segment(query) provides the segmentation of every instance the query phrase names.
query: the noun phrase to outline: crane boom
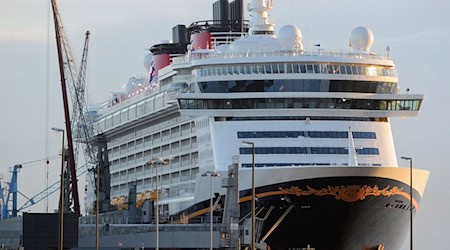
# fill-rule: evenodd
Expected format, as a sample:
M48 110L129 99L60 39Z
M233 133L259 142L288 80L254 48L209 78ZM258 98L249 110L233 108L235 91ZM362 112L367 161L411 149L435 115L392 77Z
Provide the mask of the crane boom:
M54 193L60 189L60 182L59 180L54 183L44 190L43 190L27 200L21 207L16 210L21 211L22 211L38 203ZM88 171L88 169L87 164L82 166L77 169L77 177L79 177Z
M4 191L1 184L1 181L3 177L4 176L0 175L0 220L4 219L3 218L3 207L5 206Z
M79 75L78 80L75 87L75 95L74 106L78 107L78 110L73 113L77 113L76 119L74 119L75 125L77 129L77 138L80 142L84 143L84 152L88 162L92 163L96 161L96 150L94 146L94 133L92 117L88 115L89 113L87 107L86 94L87 64L87 60L89 45L89 39L90 33L88 30L86 33L85 41L81 63L79 71Z
M73 145L71 124L69 112L66 83L66 78L73 83L78 82L77 78L75 62L71 48L66 34L62 25L61 18L57 7L56 0L52 0L52 6L55 28L58 55L58 59L61 79L61 84L65 118L65 123L69 155L69 166L71 181L71 188L73 203L73 209L75 214L80 215L80 206L78 192L77 180L75 164L75 159ZM71 93L74 92L72 87Z

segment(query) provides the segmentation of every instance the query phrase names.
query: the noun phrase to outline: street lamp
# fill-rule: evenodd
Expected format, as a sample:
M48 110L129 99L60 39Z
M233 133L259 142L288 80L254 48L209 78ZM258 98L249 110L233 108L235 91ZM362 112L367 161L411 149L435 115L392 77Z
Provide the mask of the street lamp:
M53 131L62 133L62 153L61 151L62 158L61 163L60 192L60 206L59 211L60 215L59 236L59 250L63 250L64 240L64 198L65 200L64 193L64 160L65 156L64 141L64 129L63 129L52 127L51 130Z
M242 141L242 144L252 146L252 182L251 180L252 185L252 189L251 206L252 226L252 241L251 239L252 246L252 250L256 249L255 245L256 243L256 236L255 227L256 229L255 222L255 199L256 201L255 194L255 146L254 142L244 141Z
M152 169L155 164L156 166L156 174L155 172L156 180L156 198L155 202L156 212L156 250L159 250L159 209L158 205L159 195L159 190L158 184L159 186L158 179L158 169L160 165L166 165L168 164L167 160L163 160L162 158L158 157L154 157L148 162L144 164L146 165L151 164L152 167Z
M100 163L98 163L96 169L96 242L96 250L99 250L99 214L100 198L99 194L100 190L99 191L100 185Z
M413 250L413 201L412 203L413 195L413 186L412 188L413 182L413 161L411 157L401 157L401 159L409 161L410 165L410 250Z
M217 173L213 171L208 171L204 173L201 176L205 177L209 175L210 177L210 249L212 250L213 248L213 183L212 181L213 177L219 177L221 176Z

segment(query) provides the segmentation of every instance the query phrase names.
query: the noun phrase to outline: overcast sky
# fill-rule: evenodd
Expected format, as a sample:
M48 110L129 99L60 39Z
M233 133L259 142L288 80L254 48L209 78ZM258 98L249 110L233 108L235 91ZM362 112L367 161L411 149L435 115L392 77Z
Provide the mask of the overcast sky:
M447 155L450 151L450 104L450 84L448 79L450 51L450 1L446 0L387 0L369 1L353 0L331 1L276 0L272 16L277 23L277 29L286 24L296 25L302 30L304 46L308 49L312 44L321 43L323 48L346 49L349 35L353 28L363 25L370 28L375 36L374 52L382 53L387 45L391 45L403 93L406 88L411 88L410 93L426 95L419 118L392 119L392 127L398 156L411 156L414 160L414 167L430 170L431 176L415 222L415 249L443 249L450 244L450 239L446 237L450 223L450 167ZM46 158L46 147L50 156L57 155L60 150L60 134L50 133L50 127L64 127L53 26L48 0L0 0L0 85L3 90L0 99L0 176L9 181L8 168L14 164L34 161ZM171 39L171 28L177 24L189 24L193 21L211 19L212 13L211 0L59 0L59 7L76 56L80 59L85 30L92 32L89 56L88 92L92 103L107 100L110 91L119 91L129 77L144 75L143 60L147 48L161 40ZM19 191L30 197L45 189L45 163L39 162L35 164L25 164L19 176ZM59 159L52 159L50 163L50 184L57 182ZM30 209L34 212L45 212L45 201ZM48 125L46 117L47 88L50 107ZM51 211L57 207L56 198L52 197L49 207ZM84 183L81 179L79 191L82 195ZM407 162L399 161L400 166L407 167ZM409 244L406 240L403 250L409 249ZM24 204L21 198L19 205Z

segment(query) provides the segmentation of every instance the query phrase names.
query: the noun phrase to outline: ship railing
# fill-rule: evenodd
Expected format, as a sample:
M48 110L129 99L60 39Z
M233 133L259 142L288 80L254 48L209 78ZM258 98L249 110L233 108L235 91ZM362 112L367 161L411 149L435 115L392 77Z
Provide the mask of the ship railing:
M210 226L209 215L205 216L200 216L192 218L187 221L185 216L160 216L160 220L159 231L210 231ZM121 235L141 233L154 232L156 231L156 226L153 222L155 221L153 217L151 223L143 223L142 220L137 221L136 224L127 224L126 221L117 223L111 223L101 222L99 225L99 235ZM81 223L81 219L79 225L79 233L80 237L94 237L96 234L95 220L95 216L88 216L93 218L91 223ZM222 220L222 216L214 216L213 221L214 227L218 227L221 226Z
M161 91L161 88L159 83L157 83L152 86L148 86L141 88L137 89L132 93L131 93L122 101L113 105L109 105L98 111L98 117L99 117L106 114L107 113L111 112L111 110L116 110L125 106L131 103L136 102L140 100L142 100L157 93Z
M269 57L295 57L318 56L340 58L370 59L386 60L390 60L394 59L390 56L378 55L373 53L353 51L349 51L339 50L340 51L333 50L317 49L317 51L310 51L298 49L298 50L279 51L269 52L263 52L265 51L257 52L231 53L226 53L214 52L201 54L201 55L192 56L192 54L184 56L178 57L173 58L173 64L182 63L186 63L195 60L218 59L246 58L253 58L258 57L262 58Z
M164 215L162 212L160 215L160 222L164 224L183 224L188 222L191 224L202 224L210 222L210 217L209 213L202 216L197 216L186 220L186 215ZM99 224L112 224L119 225L128 224L129 220L128 210L118 210L116 211L107 212L99 215ZM95 225L96 221L96 215L87 215L79 218L79 225ZM149 216L150 221L145 223L143 215L137 214L135 218L136 224L148 224L154 222L156 218ZM222 223L222 216L213 216L213 223ZM218 211L223 208L217 207Z

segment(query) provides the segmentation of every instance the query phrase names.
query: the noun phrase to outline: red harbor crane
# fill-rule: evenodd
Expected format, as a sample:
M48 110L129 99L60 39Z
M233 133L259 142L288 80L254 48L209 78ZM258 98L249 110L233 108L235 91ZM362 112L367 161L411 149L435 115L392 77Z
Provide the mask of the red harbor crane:
M67 138L69 158L68 164L70 175L70 189L73 206L73 212L80 215L80 206L77 183L76 163L78 152L78 147L74 145L73 135L76 134L76 137L84 142L89 141L93 138L93 132L92 123L87 116L86 85L86 70L88 49L89 37L90 33L87 31L80 68L78 70L68 37L64 29L56 2L56 0L52 0L52 5L55 28L59 67L61 80L61 86L63 101L65 120L65 127ZM90 143L85 143L85 154L89 160L95 159L95 150ZM70 94L72 102L72 118L70 115L68 93Z

